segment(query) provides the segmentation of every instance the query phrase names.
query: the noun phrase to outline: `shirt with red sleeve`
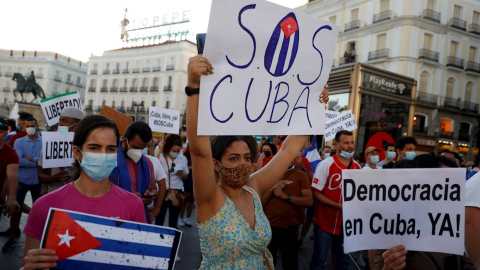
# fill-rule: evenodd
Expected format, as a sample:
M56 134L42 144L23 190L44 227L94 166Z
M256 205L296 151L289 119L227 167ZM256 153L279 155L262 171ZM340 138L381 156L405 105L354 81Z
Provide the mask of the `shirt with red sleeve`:
M342 204L343 203L342 194L342 170L351 169L361 169L360 165L351 158L349 166L345 166L335 155L326 159L319 164L315 173L311 188L320 192L331 201ZM331 207L316 201L315 204L315 210L313 220L322 230L331 234L339 235L342 227L342 211L336 208Z
M0 150L0 186L3 186L5 180L7 176L6 174L7 170L7 166L11 165L12 164L19 164L19 159L17 154L15 150L9 145L5 143L4 143L3 147Z
M14 143L17 139L27 136L27 135L26 131L22 131L17 133L11 137L8 143L11 147L14 147Z
M134 194L127 191L115 185L111 185L110 191L102 197L94 198L88 197L82 194L75 188L72 182L58 189L39 198L33 205L29 215L23 232L28 235L36 239L41 240L44 227L47 219L48 213L50 208L56 208L80 212L89 214L130 221L146 223L146 219L144 205L140 198Z

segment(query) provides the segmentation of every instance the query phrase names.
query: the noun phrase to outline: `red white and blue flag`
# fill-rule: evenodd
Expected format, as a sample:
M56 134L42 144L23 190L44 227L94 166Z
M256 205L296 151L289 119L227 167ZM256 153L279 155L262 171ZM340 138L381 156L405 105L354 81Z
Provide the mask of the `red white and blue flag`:
M173 269L181 238L182 232L175 229L103 217L59 209L51 208L48 216L41 243L42 248L57 250L56 254L59 258L56 269L87 269L91 270L98 269L116 269L120 270L127 269Z

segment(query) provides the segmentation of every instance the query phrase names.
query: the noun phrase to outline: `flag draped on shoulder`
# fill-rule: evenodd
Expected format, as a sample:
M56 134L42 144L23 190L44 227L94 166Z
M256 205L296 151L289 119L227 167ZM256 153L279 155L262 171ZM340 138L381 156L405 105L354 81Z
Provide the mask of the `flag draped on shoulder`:
M151 225L92 215L59 209L51 208L49 214L42 238L41 247L55 250L59 258L56 269L160 269L173 269L182 233L178 230L170 228Z

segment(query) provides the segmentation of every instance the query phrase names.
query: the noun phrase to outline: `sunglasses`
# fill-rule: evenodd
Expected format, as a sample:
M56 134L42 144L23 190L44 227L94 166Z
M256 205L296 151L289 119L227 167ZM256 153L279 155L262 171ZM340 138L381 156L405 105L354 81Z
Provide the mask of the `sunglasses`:
M172 168L171 166L170 172L172 172L173 174L175 167L175 165L177 164L173 163L172 164Z

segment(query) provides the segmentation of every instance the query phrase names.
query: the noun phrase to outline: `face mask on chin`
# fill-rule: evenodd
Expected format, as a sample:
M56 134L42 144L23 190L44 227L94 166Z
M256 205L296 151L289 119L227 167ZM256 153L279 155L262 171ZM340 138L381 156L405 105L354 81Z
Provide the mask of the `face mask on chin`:
M352 158L354 155L354 151L350 152L352 153L347 152L344 150L339 146L338 148L341 150L340 154L343 158L348 159Z

